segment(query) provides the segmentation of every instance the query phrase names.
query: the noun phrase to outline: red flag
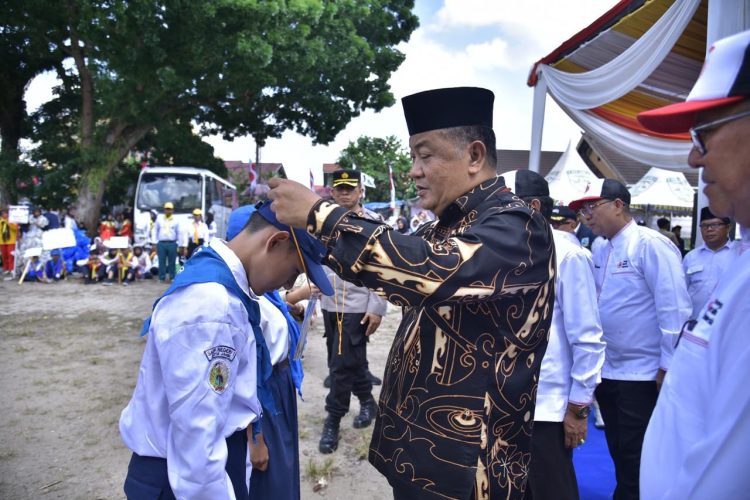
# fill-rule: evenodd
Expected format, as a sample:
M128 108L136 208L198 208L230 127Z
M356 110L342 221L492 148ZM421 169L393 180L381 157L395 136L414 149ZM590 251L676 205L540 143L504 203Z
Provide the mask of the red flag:
M313 192L315 191L314 186L314 176L312 170L313 169L309 169L309 178L310 188Z
M251 162L247 171L250 184L249 185L250 188L254 188L256 186L257 178L256 164L253 162Z

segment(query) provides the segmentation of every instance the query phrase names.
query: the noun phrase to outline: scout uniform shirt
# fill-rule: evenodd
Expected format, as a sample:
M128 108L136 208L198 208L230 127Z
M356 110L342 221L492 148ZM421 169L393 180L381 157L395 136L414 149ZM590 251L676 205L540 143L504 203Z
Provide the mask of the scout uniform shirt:
M543 217L510 192L497 176L480 184L448 207L439 220L423 225L415 236L403 235L387 226L360 217L335 204L321 201L311 210L307 228L330 249L327 264L344 279L372 289L403 309L403 317L387 360L368 460L395 486L421 489L426 495L465 499L471 496L495 498L522 498L530 459L530 445L537 380L551 320L554 295L554 248L550 228Z
M746 232L738 250L739 258L727 269L694 322L688 323L682 332L670 370L667 374L644 439L640 474L641 496L644 500L727 499L747 498L750 490L750 393L747 386L750 373L750 301L747 296L750 285L750 232Z
M257 396L256 353L254 335L244 303L220 284L210 282L190 285L162 298L154 309L136 387L132 398L120 417L120 432L125 445L140 456L166 458L170 485L177 498L234 498L233 487L225 471L227 448L225 439L257 419L261 412ZM239 259L221 240L214 240L211 246L227 265L240 288L251 298L256 298L249 287L245 271Z

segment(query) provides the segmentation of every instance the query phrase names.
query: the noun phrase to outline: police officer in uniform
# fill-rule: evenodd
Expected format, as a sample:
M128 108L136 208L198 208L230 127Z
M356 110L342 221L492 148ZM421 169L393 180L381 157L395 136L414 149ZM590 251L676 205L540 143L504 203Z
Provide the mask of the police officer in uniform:
M328 362L330 374L330 388L325 407L328 415L325 421L319 445L320 453L332 453L338 444L340 419L348 412L351 394L355 395L360 401L360 411L353 421L353 428L364 428L370 425L375 415L376 404L372 394L372 381L370 377L366 351L368 338L378 327L387 309L386 301L368 289L348 282L339 277L329 268L329 277L336 293L331 297L323 296L321 302L328 353ZM362 217L382 223L382 217L359 204L363 194L360 171L354 170L339 170L333 173L332 195L335 202Z

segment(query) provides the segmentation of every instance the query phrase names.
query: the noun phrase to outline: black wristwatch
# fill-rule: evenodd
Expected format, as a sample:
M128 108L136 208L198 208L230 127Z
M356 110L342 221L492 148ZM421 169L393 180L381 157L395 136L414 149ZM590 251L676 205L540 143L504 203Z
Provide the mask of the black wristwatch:
M567 409L575 416L580 419L585 419L589 416L590 412L590 406L579 406L575 405L575 406L568 405Z

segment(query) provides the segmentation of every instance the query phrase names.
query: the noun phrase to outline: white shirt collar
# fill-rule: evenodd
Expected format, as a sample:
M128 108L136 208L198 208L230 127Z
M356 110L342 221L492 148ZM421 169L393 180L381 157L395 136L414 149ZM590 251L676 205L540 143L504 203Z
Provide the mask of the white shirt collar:
M227 246L225 241L215 238L210 243L211 248L213 248L225 262L230 269L235 280L242 290L250 297L257 300L256 294L250 289L246 273L243 265L235 253Z
M611 246L615 246L616 243L621 240L627 239L627 235L635 229L632 229L638 227L635 221L635 219L631 219L628 223L619 230L609 241Z

